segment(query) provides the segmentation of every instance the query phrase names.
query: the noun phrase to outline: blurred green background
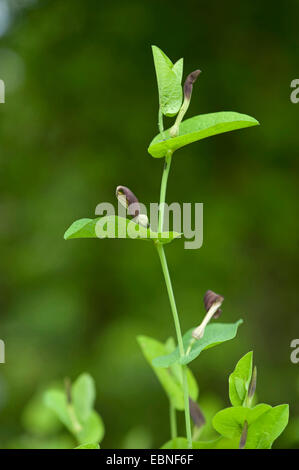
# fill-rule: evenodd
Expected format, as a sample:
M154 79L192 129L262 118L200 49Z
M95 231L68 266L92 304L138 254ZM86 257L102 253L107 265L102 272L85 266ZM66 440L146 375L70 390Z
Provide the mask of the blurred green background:
M298 366L290 362L290 341L298 336L297 288L298 284L297 201L298 175L298 105L290 103L290 83L298 74L298 24L299 4L295 0L277 4L267 1L139 1L54 0L42 1L0 0L0 77L6 83L6 103L0 105L0 235L1 239L0 302L0 336L6 343L6 364L0 364L0 447L72 446L62 432L59 442L37 430L27 405L42 388L69 375L74 380L83 370L93 374L97 385L97 408L107 425L103 447L151 446L158 447L169 438L168 407L167 398L138 348L136 337L139 333L163 340L174 333L170 309L158 259L152 245L128 240L63 240L64 230L76 219L93 216L96 205L103 201L115 202L115 186L128 185L145 205L158 199L163 162L147 155L147 146L157 131L158 96L150 45L158 45L174 60L184 56L184 75L197 68L203 71L195 87L188 115L228 110L250 114L259 120L262 126L217 136L182 149L175 155L170 176L167 201L204 202L204 244L200 250L184 250L182 240L166 248L183 330L198 324L203 315L203 294L209 288L225 296L222 321L246 320L235 340L205 354L191 365L201 388L200 402L213 406L228 406L228 376L238 359L252 348L258 371L258 400L272 404L290 403L290 424L275 447L299 447Z

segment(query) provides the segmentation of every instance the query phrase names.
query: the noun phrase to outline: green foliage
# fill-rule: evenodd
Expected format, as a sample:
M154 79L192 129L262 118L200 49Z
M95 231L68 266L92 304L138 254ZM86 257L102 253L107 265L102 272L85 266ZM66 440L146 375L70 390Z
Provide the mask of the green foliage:
M205 441L194 443L194 448L217 448L221 449L226 448L239 448L241 438L245 425L247 429L245 440L244 448L249 449L267 449L271 448L274 441L283 431L288 423L289 411L288 405L281 405L273 407L267 404L259 404L253 407L249 407L246 399L252 377L252 363L253 353L249 352L239 360L233 372L229 377L229 389L230 399L233 406L217 412L212 421L213 427L222 437L209 442Z
M89 444L83 444L76 447L75 449L100 449L100 448L99 444L91 443L87 443Z
M104 434L104 424L99 414L93 409L95 397L95 387L94 382L89 374L81 374L71 387L68 393L58 389L51 389L45 392L44 399L45 405L56 414L59 419L75 437L79 444L99 443L102 439Z
M260 404L252 408L248 408L240 406L233 407L222 410L216 414L213 420L213 425L218 432L224 437L230 439L240 442L243 427L246 420L248 424L248 430L245 448L250 449L266 449L271 447L275 439L282 433L288 422L288 405L280 405L273 408L269 405L264 404Z
M208 441L193 441L192 446L193 449L236 449L238 445L238 441L221 437L214 440ZM186 438L181 437L177 437L177 438L170 440L163 445L160 449L188 449L188 442Z
M95 386L93 378L88 374L84 373L79 376L73 385L71 392L73 404L76 411L77 416L80 421L85 422L88 418L93 410L96 394Z
M76 238L128 238L132 239L158 241L162 244L170 243L172 240L181 236L181 234L177 232L165 232L157 233L136 223L129 219L117 216L106 216L93 219L86 219L86 218L75 221L67 230L64 235L65 240Z
M243 128L254 126L259 124L257 120L247 115L234 112L218 112L199 115L186 120L181 123L179 129L179 136L171 138L170 135L170 129L165 131L163 137L160 133L153 139L148 148L148 152L155 158L161 158L165 156L168 150L174 151L189 144L211 136Z
M240 359L235 368L235 369L229 377L229 395L232 406L236 406L243 405L247 397L248 390L252 375L253 359L253 352L250 352Z
M180 359L179 349L177 348L169 354L157 357L153 361L153 365L156 367L168 367L175 363L185 364L189 363L199 356L200 353L205 350L211 348L229 340L233 339L236 335L238 327L244 321L240 320L235 323L227 324L217 323L209 324L205 329L204 335L200 340L196 340L193 344L189 354L186 354L183 359ZM184 350L187 351L191 341L194 328L191 328L183 337Z
M161 448L162 449L188 449L188 442L186 438L180 437L176 437L178 438L175 438L166 442Z
M171 61L161 49L156 46L152 46L152 49L155 67L157 79L159 95L159 105L162 113L167 116L173 116L177 114L182 104L182 88L181 84L183 69L183 59L179 59L174 65Z
M153 366L153 359L174 349L173 340L170 339L164 344L152 338L144 336L139 336L137 339L139 344L146 359L150 365L165 391L169 399L177 410L184 410L184 400L182 384L182 375L181 368L176 364L171 365L169 368L161 368ZM195 402L198 397L198 387L195 379L191 371L188 369L187 373L190 398L191 397Z
M23 411L22 416L22 423L25 429L32 435L42 436L47 435L53 434L59 432L63 425L54 412L45 406L43 396L44 398L44 393L39 392L28 402Z

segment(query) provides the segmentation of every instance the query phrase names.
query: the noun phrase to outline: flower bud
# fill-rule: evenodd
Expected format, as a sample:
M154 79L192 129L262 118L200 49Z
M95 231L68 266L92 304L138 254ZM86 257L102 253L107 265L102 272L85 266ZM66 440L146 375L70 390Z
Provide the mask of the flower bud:
M139 202L137 198L133 192L128 188L124 186L117 186L116 191L116 196L119 201L123 206L127 208L128 212L128 214L134 217L135 217L139 216L140 210Z
M218 318L221 312L220 307L224 299L223 297L217 294L210 290L208 290L204 297L204 302L205 308L207 312L202 322L198 327L194 329L192 333L192 337L197 340L201 339L204 334L205 328L212 318Z
M201 72L199 69L197 69L189 74L186 79L184 85L184 98L189 101L190 101L193 87L193 85Z
M248 427L248 423L245 419L242 432L239 445L239 449L244 449L246 444L247 439Z
M252 376L248 392L248 399L251 401L255 393L257 380L257 370L256 365L253 370Z
M207 313L209 311L213 304L221 302L220 303L220 304L224 301L224 297L221 296L210 290L209 290L205 293L204 298L204 305ZM222 311L219 307L218 310L214 313L213 318L217 319L220 315L221 315Z
M195 426L199 428L203 426L206 422L205 418L198 404L189 397L189 405L190 415L195 425Z
M187 76L187 77L184 84L184 100L176 119L175 124L171 127L170 131L170 135L172 138L177 136L179 133L179 127L182 120L188 109L190 102L192 93L193 85L201 71L199 70L195 70Z
M149 222L148 218L146 214L140 214L132 220L136 221L135 222L144 227L148 227L149 226Z

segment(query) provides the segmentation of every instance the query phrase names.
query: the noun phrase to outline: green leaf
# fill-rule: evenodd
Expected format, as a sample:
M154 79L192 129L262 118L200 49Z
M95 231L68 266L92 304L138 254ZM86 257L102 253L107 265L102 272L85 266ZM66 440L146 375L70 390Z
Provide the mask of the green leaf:
M148 151L153 157L158 158L164 157L168 150L174 151L189 144L211 136L243 128L254 126L259 124L257 120L247 115L234 112L218 112L216 113L202 114L186 120L182 122L179 128L179 136L171 138L170 135L170 129L164 131L164 136L158 134L152 141L148 149Z
M246 445L245 449L246 448L266 449L271 448L272 444L283 431L288 424L289 414L289 407L286 403L272 408L252 424L248 433Z
M72 399L75 411L77 417L80 422L85 422L88 418L93 408L96 394L95 390L95 386L93 378L89 374L85 373L79 376L72 386Z
M139 344L146 359L150 365L165 391L169 399L178 410L184 410L184 399L182 383L181 367L174 365L167 369L155 368L152 363L153 359L160 355L168 352L171 345L169 340L166 345L152 338L144 336L139 336L137 339ZM198 387L195 379L191 371L188 368L187 374L190 397L195 401L198 399Z
M174 65L163 51L156 46L152 46L152 49L155 67L157 79L159 95L159 105L163 114L167 116L173 116L177 114L182 104L182 88L181 84L183 69L183 59L178 60Z
M95 443L89 443L87 444L80 445L76 447L74 448L76 449L100 449L100 448L99 444Z
M238 327L244 320L240 320L235 323L228 324L214 323L207 325L203 337L199 340L195 341L188 355L185 355L183 359L180 359L179 349L177 348L170 354L158 357L153 360L153 367L168 367L177 362L183 364L187 364L194 360L204 350L215 346L226 341L233 339L236 335ZM183 338L184 350L187 351L192 337L193 327L185 334Z
M243 405L246 399L252 375L252 370L253 352L251 351L241 358L237 364L234 370L229 377L229 395L232 406L238 406Z
M193 449L238 449L239 443L238 439L229 439L222 437L216 439L211 441L193 441L192 446ZM177 438L170 440L163 445L160 449L188 449L188 442L186 438L181 437L177 437Z
M157 241L158 239L160 243L165 244L170 243L172 240L181 236L181 234L173 231L169 232L163 232L157 233L136 223L129 219L112 215L97 218L95 219L86 219L86 218L75 221L67 230L64 235L64 239L83 238L127 238Z
M87 420L83 423L82 428L76 435L77 438L80 443L83 444L90 442L101 442L104 435L104 425L102 420L100 416L96 411L92 411Z
M71 387L71 394L72 402L68 404L66 393L61 390L48 390L44 395L44 402L48 408L52 410L67 428L76 438L80 444L84 444L94 442L100 442L104 435L104 425L100 416L93 408L95 397L95 388L93 380L89 374L81 374Z
M161 448L162 449L188 449L188 442L186 438L180 437L176 437L178 438L175 438L166 442Z
M282 433L288 422L289 414L288 405L280 405L272 408L269 404L260 404L253 408L248 408L241 406L233 407L222 410L216 414L213 420L213 425L218 432L223 436L228 439L240 440L245 420L248 422L248 429L245 449L267 449L271 447L275 439Z
M41 436L45 435L56 434L61 429L62 425L61 420L59 420L56 414L52 410L45 406L44 399L44 390L43 393L38 392L37 394L33 396L27 404L24 409L21 417L23 426L29 434L34 435Z
M197 441L193 442L193 449L238 449L239 445L239 439L229 439L222 437L221 437L211 441Z
M266 404L260 404L252 408L248 408L241 406L231 407L220 411L214 416L213 421L213 425L216 431L223 436L230 439L237 439L241 437L242 431L244 425L245 419L248 423L248 436L250 430L251 424L255 421L262 415L268 411L271 410L271 406Z
M69 431L73 432L73 427L70 418L67 407L67 401L66 396L64 392L60 390L49 390L45 392L44 399L45 405L54 412L63 424L67 427Z

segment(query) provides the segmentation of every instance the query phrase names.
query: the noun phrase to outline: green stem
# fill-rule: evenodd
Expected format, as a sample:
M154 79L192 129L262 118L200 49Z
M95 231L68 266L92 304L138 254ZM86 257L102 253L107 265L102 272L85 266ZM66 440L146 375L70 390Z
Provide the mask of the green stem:
M160 194L159 213L159 217L158 232L162 232L163 230L164 214L164 208L166 196L166 193L168 177L172 159L172 152L168 151L165 157L164 167L161 184Z
M175 439L177 436L177 427L176 414L176 410L172 402L170 400L169 405L170 419L170 423L171 439Z
M81 431L82 430L82 426L81 425L78 421L74 408L72 404L68 404L67 407L69 416L74 432L77 433Z
M172 286L167 264L167 262L163 246L160 243L156 245L160 259L163 272L167 289L176 332L180 356L181 359L185 356L184 349L181 330L179 318L177 310ZM181 366L182 370L183 386L184 403L185 415L186 431L188 443L188 447L192 449L192 443L191 424L190 420L189 399L189 395L187 377L187 366Z
M160 108L159 107L158 118L158 125L159 131L162 136L162 139L165 140L164 130L163 119L163 114Z
M160 259L168 294L175 327L180 356L181 360L185 354L184 349L180 324L170 277L166 257L164 251L163 245L158 242L156 245ZM167 183L173 152L169 150L165 156L165 160L160 192L159 214L158 231L159 233L163 231L164 213L164 208L166 196ZM181 366L182 373L185 417L186 428L186 432L188 443L188 447L192 449L192 439L190 417L188 384L187 377L187 366ZM159 128L163 136L163 116L161 110L159 110Z
M184 349L180 324L172 286L163 245L157 243L157 248L161 263L169 298L171 308L173 316L176 333L180 355L182 359L185 354ZM189 397L187 377L187 370L186 366L182 366L183 390L184 398L185 418L188 447L192 449L192 441L190 417L189 404ZM163 231L164 210L167 182L171 161L172 154L170 152L166 157L161 186L160 204L159 223L159 232Z
M172 313L177 337L180 355L182 358L184 355L184 349L181 330L179 318L176 305L172 286L170 277L166 258L163 246L162 244L157 244L157 248L161 263L163 273L169 298Z

